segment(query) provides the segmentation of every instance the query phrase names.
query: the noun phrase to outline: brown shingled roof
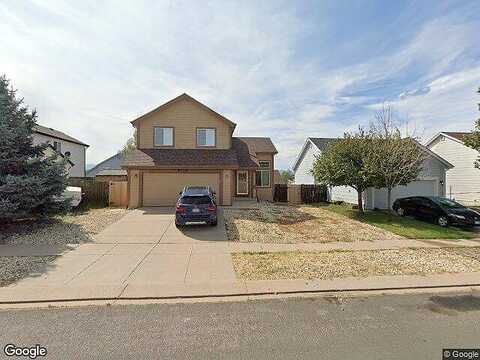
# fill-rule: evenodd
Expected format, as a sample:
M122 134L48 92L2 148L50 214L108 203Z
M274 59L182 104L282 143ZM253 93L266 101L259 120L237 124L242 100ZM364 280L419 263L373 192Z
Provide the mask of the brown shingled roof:
M275 147L270 138L266 137L239 137L236 139L239 139L247 143L255 153L267 152L268 153L278 153L277 149Z
M127 155L122 163L122 167L161 167L170 168L174 167L203 168L207 167L214 168L239 168L236 151L232 149L228 150L212 149L213 150L193 149L137 149Z
M447 135L463 142L465 135L471 134L468 132L443 132L443 134Z

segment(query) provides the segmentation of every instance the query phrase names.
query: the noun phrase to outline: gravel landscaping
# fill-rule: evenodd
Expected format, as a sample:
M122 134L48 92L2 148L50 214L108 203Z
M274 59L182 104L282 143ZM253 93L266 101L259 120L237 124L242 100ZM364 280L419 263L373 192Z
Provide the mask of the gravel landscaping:
M328 279L348 277L360 277L390 275L424 275L440 273L480 272L480 248L470 248L413 249L362 251L299 252L263 253L232 253L233 264L238 277L247 280L309 279Z
M6 286L12 284L20 279L32 274L45 272L48 267L48 264L52 262L56 259L56 256L42 256L40 257L0 257L0 287Z
M83 212L75 213L63 216L56 216L46 220L20 222L8 226L0 235L0 244L26 244L30 245L45 244L53 245L74 244L89 242L93 240L92 236L98 233L109 225L121 219L128 211L124 209L101 208L99 209L91 209Z
M13 245L55 245L76 244L93 241L93 235L98 233L111 224L121 219L128 211L124 209L118 209L103 208L99 209L92 209L63 216L56 216L46 220L30 221L24 221L9 225L0 232L0 244ZM11 256L0 256L0 287L9 285L27 276L37 273L44 273L48 268L48 264L55 260L55 256L28 256L23 257Z
M373 241L378 240L401 239L400 236L374 226L360 222L318 207L263 204L257 209L244 210L238 209L225 209L224 213L228 239L231 241L269 243L319 243L343 241L349 242L367 240Z

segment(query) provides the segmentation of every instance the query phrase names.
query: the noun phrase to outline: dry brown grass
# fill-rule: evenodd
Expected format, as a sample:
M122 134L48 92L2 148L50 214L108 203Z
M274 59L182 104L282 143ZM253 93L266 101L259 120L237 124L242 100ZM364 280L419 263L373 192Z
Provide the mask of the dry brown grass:
M226 227L229 240L243 242L278 243L309 243L316 242L321 243L343 241L347 242L365 240L380 240L397 239L402 237L381 229L317 207L302 206L298 207L266 204L255 210L247 210L225 209L225 216Z
M266 253L238 253L232 254L234 268L240 278L247 280L311 279L326 279L350 277L360 277L390 275L420 275L441 273L480 272L480 248L444 248L442 249L409 249L365 251L298 252Z

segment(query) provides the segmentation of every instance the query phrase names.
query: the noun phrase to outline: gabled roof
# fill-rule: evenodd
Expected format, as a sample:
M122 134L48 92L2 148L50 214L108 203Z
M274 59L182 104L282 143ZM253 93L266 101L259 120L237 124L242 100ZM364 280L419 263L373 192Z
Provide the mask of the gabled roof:
M427 147L440 136L444 136L452 140L463 143L464 138L465 136L470 134L470 132L439 132L429 140L427 141L426 145Z
M462 142L465 136L470 134L470 132L443 132L443 134L444 134L459 140Z
M323 151L327 148L328 144L338 139L336 138L313 138L309 137L304 144L301 151L297 157L292 167L295 172L297 169L309 144L313 144L318 150ZM421 148L428 154L438 160L448 168L453 168L454 166L449 162L442 157L430 150L428 147L421 144L418 141L414 140L420 148Z
M133 167L146 167L175 168L211 168L220 169L224 168L235 169L253 169L258 167L259 165L256 155L251 146L242 138L232 137L232 149L147 149L137 149L128 154L120 165L124 168Z
M79 140L72 137L60 131L56 130L52 128L45 127L38 124L34 126L34 132L38 133L55 138L66 141L89 147L89 145L84 143Z
M237 139L239 139L247 143L250 148L256 153L272 153L277 154L278 152L270 138L266 137L237 137Z
M209 150L203 149L136 149L127 155L122 163L122 167L143 167L176 168L230 168L235 169L239 167L236 151L233 149L213 149Z
M314 146L320 151L324 151L331 142L337 140L337 138L320 138L308 137L305 142L300 152L294 162L292 166L293 171L295 172L303 158L304 154L307 149L309 144L313 145Z
M417 141L413 139L418 146L422 149L428 154L434 158L438 160L443 164L449 169L453 168L455 166L453 165L445 159L429 149L428 147L423 145Z
M167 102L148 112L132 121L131 122L134 126L139 121L154 113L159 112L165 109L169 106L181 100L186 99L191 101L205 109L224 121L233 128L235 128L236 124L218 113L202 103L185 93L182 94Z
M92 168L87 171L86 176L89 177L93 177L97 175L99 173L104 170L120 170L121 168L121 164L123 160L123 155L122 153L118 153L104 160Z
M337 140L334 138L318 138L310 137L308 138L319 150L324 151L331 142Z

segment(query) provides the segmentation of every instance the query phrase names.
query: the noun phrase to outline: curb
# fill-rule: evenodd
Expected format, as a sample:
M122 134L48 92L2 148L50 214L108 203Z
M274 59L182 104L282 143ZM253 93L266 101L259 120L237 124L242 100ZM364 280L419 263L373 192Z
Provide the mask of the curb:
M171 300L194 299L223 298L232 298L230 299L252 296L280 295L309 294L349 293L372 293L382 291L415 290L427 290L465 288L471 288L480 287L480 283L472 284L445 285L427 286L406 286L390 287L368 288L334 289L304 290L262 291L230 294L226 294L190 295L154 296L134 296L122 297L121 295L114 297L96 297L72 299L36 300L6 301L0 301L0 305L33 304L60 303L66 303L104 301L124 301L147 300Z

